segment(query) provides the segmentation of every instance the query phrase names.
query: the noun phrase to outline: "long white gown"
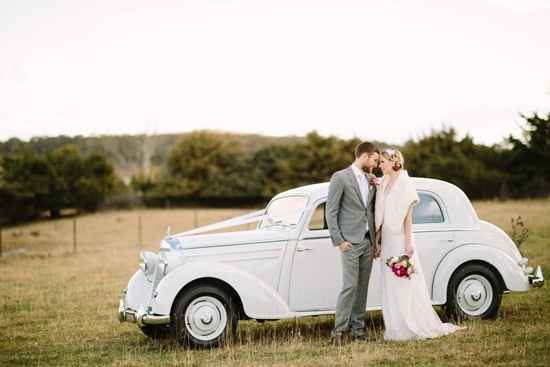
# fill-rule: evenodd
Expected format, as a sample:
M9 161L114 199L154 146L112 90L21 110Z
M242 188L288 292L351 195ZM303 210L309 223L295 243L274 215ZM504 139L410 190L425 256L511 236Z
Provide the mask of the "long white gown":
M412 256L411 261L415 268L415 273L409 278L398 278L385 263L388 257L404 255L405 239L404 220L408 210L412 205L416 205L419 201L414 185L407 172L402 169L388 193L385 189L388 180L384 180L378 191L376 201L377 228L382 227L381 260L379 262L381 267L382 301L382 310L385 329L384 340L410 340L434 338L452 333L461 328L449 323L442 323L432 306L429 292L425 280L417 251Z

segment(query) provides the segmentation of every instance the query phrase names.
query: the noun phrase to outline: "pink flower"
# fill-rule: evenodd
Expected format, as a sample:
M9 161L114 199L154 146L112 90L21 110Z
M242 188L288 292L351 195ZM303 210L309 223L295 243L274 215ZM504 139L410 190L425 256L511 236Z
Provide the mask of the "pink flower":
M402 278L406 277L410 279L412 274L415 272L414 267L407 255L403 255L398 257L391 257L386 260L386 264L397 277Z

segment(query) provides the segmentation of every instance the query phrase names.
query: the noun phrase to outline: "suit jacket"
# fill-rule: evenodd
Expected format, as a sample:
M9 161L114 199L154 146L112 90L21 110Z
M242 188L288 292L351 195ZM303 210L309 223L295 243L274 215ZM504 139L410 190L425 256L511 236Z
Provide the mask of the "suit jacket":
M334 246L339 246L341 242L346 241L354 244L358 244L364 240L366 233L366 227L367 221L369 228L369 236L373 245L375 236L374 203L376 187L373 185L369 186L369 190L366 208L363 202L359 186L353 170L351 166L333 174L330 181L329 189L326 207L326 219L332 241Z

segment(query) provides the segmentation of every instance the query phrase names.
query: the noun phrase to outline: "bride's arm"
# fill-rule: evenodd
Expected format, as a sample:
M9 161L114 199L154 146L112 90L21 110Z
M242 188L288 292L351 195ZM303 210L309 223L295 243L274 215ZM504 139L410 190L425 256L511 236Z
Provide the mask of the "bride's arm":
M408 210L407 214L404 221L405 245L405 254L406 254L410 257L412 257L414 250L412 243L412 205Z

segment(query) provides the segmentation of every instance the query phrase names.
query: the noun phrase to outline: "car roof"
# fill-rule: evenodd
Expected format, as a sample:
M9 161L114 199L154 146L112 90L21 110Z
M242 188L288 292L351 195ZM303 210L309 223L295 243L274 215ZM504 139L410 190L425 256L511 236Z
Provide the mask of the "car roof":
M466 227L470 227L477 224L479 220L475 211L470 201L462 190L454 184L438 179L418 177L411 177L418 191L430 192L435 194L443 201L453 226ZM323 182L299 187L285 191L273 197L274 200L289 196L308 196L313 202L327 197L328 193L329 182Z
M329 182L322 182L324 183L311 184L291 189L278 194L274 198L274 199L286 196L304 195L314 199L327 196L328 192ZM448 182L437 179L428 178L412 177L413 182L418 190L424 190L438 192L442 190L460 190L458 187Z

